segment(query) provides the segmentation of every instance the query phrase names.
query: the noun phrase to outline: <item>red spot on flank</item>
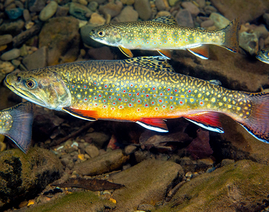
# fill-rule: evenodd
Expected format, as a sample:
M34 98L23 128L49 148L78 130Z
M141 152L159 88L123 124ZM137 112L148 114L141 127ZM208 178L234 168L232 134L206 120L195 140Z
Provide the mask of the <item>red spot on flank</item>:
M129 106L131 107L132 105L130 102Z
M133 94L129 93L129 97L130 96Z
M160 96L164 95L162 94L164 93L160 93Z
M142 102L140 101L142 100L138 100L138 103Z
M97 97L94 97L94 99L97 99Z
M121 98L117 99L120 101L121 101Z
M109 86L105 85L105 89L106 88Z
M139 112L140 110L138 107L137 111Z
M111 96L109 96L109 99L111 99Z
M141 91L144 93L145 93L145 91Z
M135 94L138 96L139 96L139 93Z
M188 93L191 93L191 90L188 90Z
M129 85L132 87L133 87L133 84Z
M170 91L170 88L168 88L167 91Z
M173 106L169 107L172 109L173 109Z
M110 109L114 110L116 108L113 107Z
M95 85L98 83L94 82L94 86Z
M98 96L101 97L100 93Z
M177 92L179 90L175 89L174 92Z
M178 103L183 104L183 102L181 101Z
M164 105L161 107L165 108L167 106Z
M159 102L162 102L161 98L160 100L159 98Z
M145 107L148 107L148 104L145 104Z
M114 105L117 103L113 102L113 106Z
M148 93L146 96L147 97L149 97Z
M86 85L84 85L84 89L86 89Z
M105 105L102 107L106 108L108 106Z
M200 104L201 105L205 104L201 101Z
M151 102L151 104L154 104L154 102Z
M132 42L131 40L130 43Z
M123 90L123 93L127 92L125 91L127 90Z
M86 97L84 100L87 101Z
M106 102L106 100L103 100L103 102Z
M151 89L155 90L157 88L154 87Z
M123 107L124 106L120 106L118 107L122 109Z
M96 103L93 105L97 106L99 104Z
M154 94L153 97L156 97L156 94Z
M130 99L133 101L134 101L134 99Z
M172 95L171 97L170 95L170 99L173 99Z
M123 101L127 102L129 100L126 99Z

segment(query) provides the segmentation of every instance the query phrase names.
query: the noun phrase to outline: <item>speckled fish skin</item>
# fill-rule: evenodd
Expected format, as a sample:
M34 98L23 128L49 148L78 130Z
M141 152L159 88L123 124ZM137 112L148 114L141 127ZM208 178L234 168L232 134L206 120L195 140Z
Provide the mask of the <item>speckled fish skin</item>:
M132 121L137 122L146 118L157 119L164 119L184 117L197 123L196 117L205 115L210 112L224 113L240 123L260 139L264 141L268 140L269 126L267 123L269 119L269 109L267 105L269 94L261 93L251 93L229 90L206 81L173 72L172 67L163 59L159 57L142 57L123 60L105 61L84 61L48 67L27 72L12 73L8 75L5 80L5 84L13 91L24 98L48 108L58 110L63 110L75 116L89 120L95 120L99 119L110 120ZM259 132L260 126L252 126L256 118L258 119L263 128ZM265 112L266 115L257 118L259 111ZM262 105L260 109L256 108Z
M238 20L235 20L226 27L224 29L211 31L195 28L185 27L177 25L176 21L170 17L162 17L151 21L123 22L96 27L91 31L89 36L96 41L112 46L123 47L127 49L161 50L178 49L188 49L197 47L206 44L212 44L222 46L232 51L237 52L238 48L238 31L239 25Z
M269 64L269 48L265 48L267 49L263 49L259 51L257 56L255 57L262 62L267 63L265 64Z
M5 109L1 111L0 112L0 134L6 135L8 137L25 153L28 151L31 140L31 134L32 130L31 130L33 119L33 105L29 102L24 102L26 103L21 103L10 108Z

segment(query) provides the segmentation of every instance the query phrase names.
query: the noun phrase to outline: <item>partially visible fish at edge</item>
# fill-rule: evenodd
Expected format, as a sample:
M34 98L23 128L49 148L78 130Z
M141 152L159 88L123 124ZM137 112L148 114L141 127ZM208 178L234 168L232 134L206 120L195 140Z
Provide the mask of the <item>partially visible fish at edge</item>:
M212 44L220 46L237 53L239 46L238 39L239 22L237 18L224 28L219 30L206 30L199 28L194 28L179 26L172 16L167 17L161 17L148 21L123 22L104 25L95 28L90 32L89 36L94 40L107 45L117 47L128 57L132 57L133 55L130 49L155 50L159 51L160 54L171 58L171 53L166 50L186 49L195 55L203 59L208 59L209 54L208 49L204 44Z
M267 49L261 49L256 56L256 58L262 62L267 63L265 64L269 64L269 48L265 48Z
M94 121L98 119L105 120L124 121L135 122L148 129L160 132L169 132L164 119L168 119L182 117L208 130L223 133L219 117L220 113L226 114L242 125L248 132L261 141L269 143L269 93L252 93L230 90L213 84L208 81L180 74L174 72L172 66L162 57L140 57L123 60L111 60L85 61L70 63L28 71L9 73L5 79L5 84L14 92L27 100L47 108L66 112L76 117L87 120Z
M20 103L12 107L0 111L0 134L2 134L6 136L12 140L25 154L28 150L31 142L32 129L33 117L33 109L34 105L33 104L29 102L24 102L26 103Z

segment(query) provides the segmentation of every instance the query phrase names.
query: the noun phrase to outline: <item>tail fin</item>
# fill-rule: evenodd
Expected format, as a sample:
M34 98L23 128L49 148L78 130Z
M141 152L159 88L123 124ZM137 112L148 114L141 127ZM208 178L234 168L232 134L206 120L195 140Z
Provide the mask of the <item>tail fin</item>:
M250 117L247 118L244 122L245 123L239 123L245 128L246 128L249 133L253 135L257 139L266 143L269 143L269 93L262 93L256 94L249 94L250 99L252 103L252 111Z
M233 52L238 52L239 46L239 38L238 34L239 28L239 21L238 19L234 19L231 23L221 30L222 31L225 33L225 40L223 44L223 47Z
M11 108L7 109L12 117L13 119L13 123L11 129L7 132L4 134L8 137L26 154L28 150L31 142L32 129L33 117L33 106L34 105L29 102L24 102L26 103L21 103Z

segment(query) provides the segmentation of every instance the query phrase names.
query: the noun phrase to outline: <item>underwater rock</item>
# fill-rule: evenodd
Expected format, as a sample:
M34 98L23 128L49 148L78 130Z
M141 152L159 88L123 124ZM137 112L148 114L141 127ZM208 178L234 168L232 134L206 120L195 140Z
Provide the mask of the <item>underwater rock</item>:
M242 160L230 165L219 168L212 172L199 175L187 182L181 187L179 189L173 198L163 206L160 206L157 211L197 211L197 208L201 208L205 211L261 211L266 207L268 207L266 203L268 198L269 182L268 183L269 166L246 160Z
M7 44L13 41L11 40L13 39L12 35L8 34L0 36L0 46Z
M91 11L96 12L98 7L98 3L94 1L93 1L89 3L88 7Z
M12 34L10 35L14 36L20 33L23 28L25 23L20 19L18 19L18 20L10 22L5 22L0 25L0 35L8 34Z
M60 17L67 16L67 15L69 11L69 7L67 6L60 6L58 5L56 13L56 17Z
M20 55L20 49L14 48L10 50L1 55L1 59L6 61L8 60L12 60L19 57Z
M94 145L89 145L85 148L85 152L92 158L97 157L99 154L99 149Z
M252 21L257 18L261 16L265 13L265 11L269 9L269 2L266 0L256 0L254 5L252 0L236 0L238 1L230 0L221 1L217 0L211 0L211 2L218 10L222 14L227 18L230 20L232 20L238 17L239 17L241 22L243 23Z
M39 47L45 46L49 46L48 53L48 65L55 65L61 63L68 62L72 62L72 61L65 61L63 57L67 54L69 50L74 51L73 55L73 61L77 58L79 51L79 47L78 43L80 37L78 31L79 28L77 19L73 17L57 17L49 19L42 29L39 35Z
M259 47L259 43L258 38L256 34L252 32L245 32L247 31L239 33L239 43L240 47L241 47L252 55L256 55L258 53Z
M137 11L139 16L142 20L146 20L150 19L152 11L151 12L151 8L150 5L149 0L135 0L134 7L136 11Z
M75 165L74 167L74 171L75 171L79 174L83 175L87 175L91 176L98 175L116 170L120 169L123 165L125 163L126 163L129 158L129 156L127 156L123 155L122 150L119 149L117 150L110 151L104 154L80 163Z
M90 21L89 19L89 23L97 26L100 25L104 25L106 21L102 16L97 13L93 13L91 16Z
M199 8L191 2L189 2L185 1L187 2L182 2L181 6L185 9L189 11L195 18L200 12Z
M142 162L130 168L119 173L113 175L112 178L113 182L116 183L124 184L125 188L114 191L112 196L117 202L117 211L131 211L135 208L142 204L155 204L158 202L163 200L167 194L177 183L181 181L184 175L183 169L180 165L170 161L164 161L158 160L150 159Z
M132 6L126 6L117 17L117 20L120 22L136 21L137 21L138 17L138 12L135 10L134 10Z
M86 141L86 142L95 144L96 147L100 148L104 147L105 144L109 141L110 137L110 136L102 132L92 132L87 134L82 138Z
M0 82L4 79L6 75L14 70L15 68L12 64L12 63L5 61L6 62L0 61Z
M31 21L31 17L30 13L28 9L24 9L23 12L23 17L26 23L30 22Z
M0 164L1 162L0 171L0 207L9 207L5 204L11 205L9 206L17 207L21 201L33 198L40 192L50 183L59 178L60 178L63 172L61 163L59 159L51 152L47 150L39 148L31 148L27 154L25 154L18 149L14 149L5 151L0 153Z
M180 9L176 15L176 17L175 18L179 26L194 27L193 19L191 14L188 10L184 9Z
M123 6L122 2L118 1L115 1L115 4L114 1L112 1L104 5L101 5L99 8L99 10L102 14L107 15L109 14L111 17L114 17L120 14L121 11Z
M46 0L30 0L28 4L29 10L31 12L39 12L44 8L46 4Z
M42 47L33 53L23 58L23 63L28 70L31 70L39 68L43 68L47 66L47 46L44 46Z
M215 26L219 29L222 29L227 26L230 22L228 19L218 13L214 12L212 13L211 14L209 18L213 21Z
M23 9L19 8L13 8L11 9L5 10L6 14L8 15L9 19L14 20L15 20L22 16L23 12Z
M180 0L168 0L170 6L172 7L176 5L176 3L180 2Z
M44 7L41 11L39 15L39 19L42 21L46 21L50 18L56 13L58 5L55 1L51 1L50 3L45 6L47 7Z
M156 6L159 11L163 11L169 8L169 4L168 4L167 0L156 0L155 3Z
M93 13L90 9L83 5L77 3L71 2L70 5L69 13L73 16L79 19L83 20L87 20L89 19L85 16L88 14L91 15Z

